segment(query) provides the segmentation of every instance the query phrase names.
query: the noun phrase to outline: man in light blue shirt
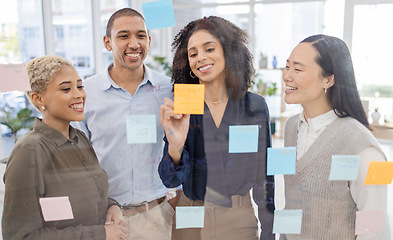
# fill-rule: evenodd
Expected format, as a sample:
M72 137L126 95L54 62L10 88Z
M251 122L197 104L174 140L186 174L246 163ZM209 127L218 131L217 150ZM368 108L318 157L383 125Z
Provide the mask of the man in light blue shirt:
M163 142L164 132L160 124L160 107L163 103L164 98L172 96L170 79L163 75L148 68L143 62L148 52L151 39L146 29L144 18L135 10L128 8L118 10L112 15L108 22L104 43L107 50L112 51L113 63L104 71L85 80L84 84L87 95L84 121L72 124L84 131L94 147L102 168L107 172L109 180L109 197L116 199L123 207L123 214L128 225L129 239L170 239L174 211L165 198L168 191L163 185L159 177L157 168L163 153Z

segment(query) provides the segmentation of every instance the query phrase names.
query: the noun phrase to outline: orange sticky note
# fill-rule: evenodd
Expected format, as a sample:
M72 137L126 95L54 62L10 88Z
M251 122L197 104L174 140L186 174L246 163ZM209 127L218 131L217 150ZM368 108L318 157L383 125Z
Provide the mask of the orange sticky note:
M21 63L22 64L0 64L0 91L4 92L17 90L18 91L27 91L31 90L27 72L25 64Z
M366 178L365 183L367 185L383 185L390 184L392 183L393 175L393 162L389 162L385 161L383 162L371 162L369 163L369 167Z
M205 86L201 84L174 84L174 114L204 114L204 94Z

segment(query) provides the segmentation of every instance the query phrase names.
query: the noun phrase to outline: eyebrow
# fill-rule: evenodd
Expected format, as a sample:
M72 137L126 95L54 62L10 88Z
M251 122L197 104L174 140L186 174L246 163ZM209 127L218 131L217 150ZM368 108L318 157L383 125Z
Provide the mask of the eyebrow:
M131 32L127 30L122 30L120 31L119 31L115 34L118 35L123 34L127 33L127 34ZM147 34L148 33L144 30L139 30L138 33L143 33Z
M304 64L300 62L294 61L293 64L295 65L299 65L305 67L305 65ZM287 60L287 63L289 63L289 60Z
M205 42L202 46L205 46L209 44L216 44L216 43L212 41L207 41L209 42ZM196 49L196 47L192 47L187 50L189 51L195 49Z
M60 83L59 86L63 85L64 84L71 84L71 81L64 81ZM82 80L80 79L78 79L77 82L82 82Z

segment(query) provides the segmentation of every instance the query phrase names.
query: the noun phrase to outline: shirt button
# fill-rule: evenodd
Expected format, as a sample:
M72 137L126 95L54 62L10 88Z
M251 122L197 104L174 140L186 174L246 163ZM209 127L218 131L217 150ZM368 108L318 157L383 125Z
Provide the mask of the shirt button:
M86 159L84 157L82 160L85 165L86 163Z
M94 175L94 179L97 179L99 177L95 176Z

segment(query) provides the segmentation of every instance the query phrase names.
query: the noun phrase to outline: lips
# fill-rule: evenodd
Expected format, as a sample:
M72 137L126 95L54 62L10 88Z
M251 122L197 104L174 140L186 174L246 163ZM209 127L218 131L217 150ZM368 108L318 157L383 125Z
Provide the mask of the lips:
M286 85L285 92L287 94L291 93L297 90L299 88L293 87Z
M139 49L136 50L134 49L129 52L124 52L125 56L129 59L127 60L134 61L139 61L142 57L143 51Z
M82 111L84 110L84 106L83 102L79 102L81 103L75 103L70 105L70 108L77 111Z
M209 65L204 65L198 68L199 71L203 73L208 71L213 65L214 64L207 64Z
M125 55L132 58L136 58L140 56L142 54L140 53L126 53Z

